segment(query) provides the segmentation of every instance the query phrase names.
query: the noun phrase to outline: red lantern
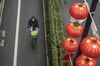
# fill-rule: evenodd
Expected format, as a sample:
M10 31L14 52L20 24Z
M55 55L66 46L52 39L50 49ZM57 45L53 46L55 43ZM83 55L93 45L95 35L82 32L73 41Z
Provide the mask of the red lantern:
M78 20L84 19L88 17L88 9L86 5L82 3L74 3L76 4L72 4L70 7L69 11L72 17Z
M75 64L75 66L97 66L96 60L92 58L87 57L83 55L81 55L76 59Z
M75 54L74 53L69 53L69 54L68 54L64 55L63 60L67 61L66 62L71 58L73 58L71 57ZM69 55L70 54L70 57L69 56Z
M69 35L72 37L77 38L81 36L82 36L84 28L84 27L77 22L72 23L72 22L68 24L67 23L66 30L66 31L68 34Z
M73 38L66 38L63 42L63 47L66 51L71 52L75 52L78 48L78 42Z
M83 54L89 57L96 58L100 57L100 40L98 38L90 36L87 37L83 39L81 44L80 47L81 50Z

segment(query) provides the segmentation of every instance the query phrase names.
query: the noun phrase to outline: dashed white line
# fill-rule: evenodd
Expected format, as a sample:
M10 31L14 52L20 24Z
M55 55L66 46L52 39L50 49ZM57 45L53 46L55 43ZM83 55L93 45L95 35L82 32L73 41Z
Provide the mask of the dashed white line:
M19 28L20 18L20 14L21 4L21 0L18 0L18 4L17 15L16 28L15 40L14 53L13 62L13 66L17 66L17 59L18 47L18 42L19 32Z

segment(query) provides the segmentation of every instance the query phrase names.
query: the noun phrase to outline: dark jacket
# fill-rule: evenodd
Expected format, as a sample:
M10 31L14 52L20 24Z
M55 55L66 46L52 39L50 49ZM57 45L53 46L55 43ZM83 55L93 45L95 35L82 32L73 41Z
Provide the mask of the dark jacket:
M38 27L38 20L36 18L35 21L31 21L33 20L31 18L28 22L28 28L31 27L35 28Z

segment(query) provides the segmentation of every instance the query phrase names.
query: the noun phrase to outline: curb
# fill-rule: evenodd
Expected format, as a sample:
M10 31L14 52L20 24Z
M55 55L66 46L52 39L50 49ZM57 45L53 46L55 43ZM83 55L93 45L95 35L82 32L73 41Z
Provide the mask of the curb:
M43 15L44 25L44 29L45 37L45 41L46 53L46 59L47 63L46 61L46 66L50 66L49 65L48 52L47 44L47 40L46 27L46 23L45 19L46 21L45 15L46 17L46 13L45 10L46 12L45 8L46 4L45 5L46 0L44 0L42 1L43 5Z
M1 5L0 3L1 7L0 18L0 27L1 25L3 12L5 1L6 0L1 0Z

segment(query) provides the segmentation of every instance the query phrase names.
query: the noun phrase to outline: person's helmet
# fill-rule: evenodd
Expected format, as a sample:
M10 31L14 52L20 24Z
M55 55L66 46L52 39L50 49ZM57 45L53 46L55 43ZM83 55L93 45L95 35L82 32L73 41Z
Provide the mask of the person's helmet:
M33 22L36 20L35 16L31 16L33 17L31 18Z

